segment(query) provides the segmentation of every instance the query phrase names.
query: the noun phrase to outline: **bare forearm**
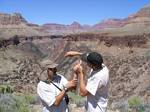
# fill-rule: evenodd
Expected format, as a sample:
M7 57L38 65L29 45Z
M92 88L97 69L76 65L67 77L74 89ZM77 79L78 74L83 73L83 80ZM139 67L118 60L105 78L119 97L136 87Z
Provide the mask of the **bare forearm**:
M65 56L71 56L69 57L75 56L79 56L83 53L81 53L77 51L70 51L66 53Z
M79 52L75 52L73 55L73 56L77 56L77 57L83 54Z
M84 77L82 72L80 75L80 95L83 96L87 96L88 92L86 89L86 87Z
M55 106L58 106L63 99L65 95L65 90L62 90L56 97L56 101L54 103Z

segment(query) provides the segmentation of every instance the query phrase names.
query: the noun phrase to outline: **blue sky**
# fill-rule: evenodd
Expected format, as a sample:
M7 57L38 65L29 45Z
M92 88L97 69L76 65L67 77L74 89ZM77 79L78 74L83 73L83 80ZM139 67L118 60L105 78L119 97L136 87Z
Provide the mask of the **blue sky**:
M87 24L92 25L97 23L103 20L105 20L109 18L118 18L118 19L127 17L127 16L137 12L140 9L144 6L148 4L150 4L150 0L0 0L0 12L9 13L18 12L22 14L25 19L29 22L38 24L51 23L70 24L74 21L76 21L82 24Z

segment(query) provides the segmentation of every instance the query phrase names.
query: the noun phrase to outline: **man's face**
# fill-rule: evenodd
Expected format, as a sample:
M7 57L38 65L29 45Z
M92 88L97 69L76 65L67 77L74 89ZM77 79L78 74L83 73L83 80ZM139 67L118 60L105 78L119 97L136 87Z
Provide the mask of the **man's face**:
M48 78L52 80L56 72L56 68L48 68L47 73L48 74Z

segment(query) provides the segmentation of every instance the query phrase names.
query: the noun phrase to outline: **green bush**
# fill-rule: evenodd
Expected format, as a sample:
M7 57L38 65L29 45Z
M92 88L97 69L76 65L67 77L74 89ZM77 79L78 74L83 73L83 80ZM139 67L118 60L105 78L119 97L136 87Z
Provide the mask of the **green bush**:
M82 97L72 92L70 92L68 93L69 97L70 99L71 97L71 100L78 106L76 107L80 107L84 106L85 102L85 98Z
M27 103L32 104L36 104L34 103L38 102L38 97L35 95L26 95L24 96Z
M142 101L139 97L134 97L130 99L129 98L128 102L130 110L133 111L133 110L137 112L144 112L145 108L144 110L144 105Z
M0 85L0 93L6 94L7 93L13 93L13 90L11 86L9 85Z
M31 109L30 102L33 100L31 99L33 98L29 97L23 95L15 96L11 94L0 94L0 104L1 102L0 107L0 112L35 112L35 111Z
M128 100L129 107L134 107L141 104L142 103L140 98L136 97L134 97Z

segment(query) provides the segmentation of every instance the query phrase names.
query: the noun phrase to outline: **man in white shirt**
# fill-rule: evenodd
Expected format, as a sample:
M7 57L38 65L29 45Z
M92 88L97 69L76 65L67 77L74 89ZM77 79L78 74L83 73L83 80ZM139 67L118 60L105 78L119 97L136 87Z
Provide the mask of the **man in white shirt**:
M77 81L76 79L70 80L72 81L67 81L67 79L61 75L56 73L57 71L56 66L57 68L57 64L55 64L48 60L42 62L42 67L43 65L44 69L41 75L41 76L45 76L44 79L47 76L46 80L40 80L40 81L37 86L37 92L42 102L43 107L43 111L41 112L68 112L68 108L65 96L66 96L66 92L71 89L76 87Z
M108 87L109 75L109 71L107 67L103 64L103 60L101 54L100 54L96 52L85 53L83 54L79 52L71 51L66 53L66 56L80 56L81 60L87 63L87 64L91 69L90 75L87 80L87 83L85 82L83 69L81 65L81 62L77 64L74 68L74 70L79 77L80 81L80 95L83 96L87 96L87 101L85 106L86 110L86 112L106 112L107 108L108 98Z

